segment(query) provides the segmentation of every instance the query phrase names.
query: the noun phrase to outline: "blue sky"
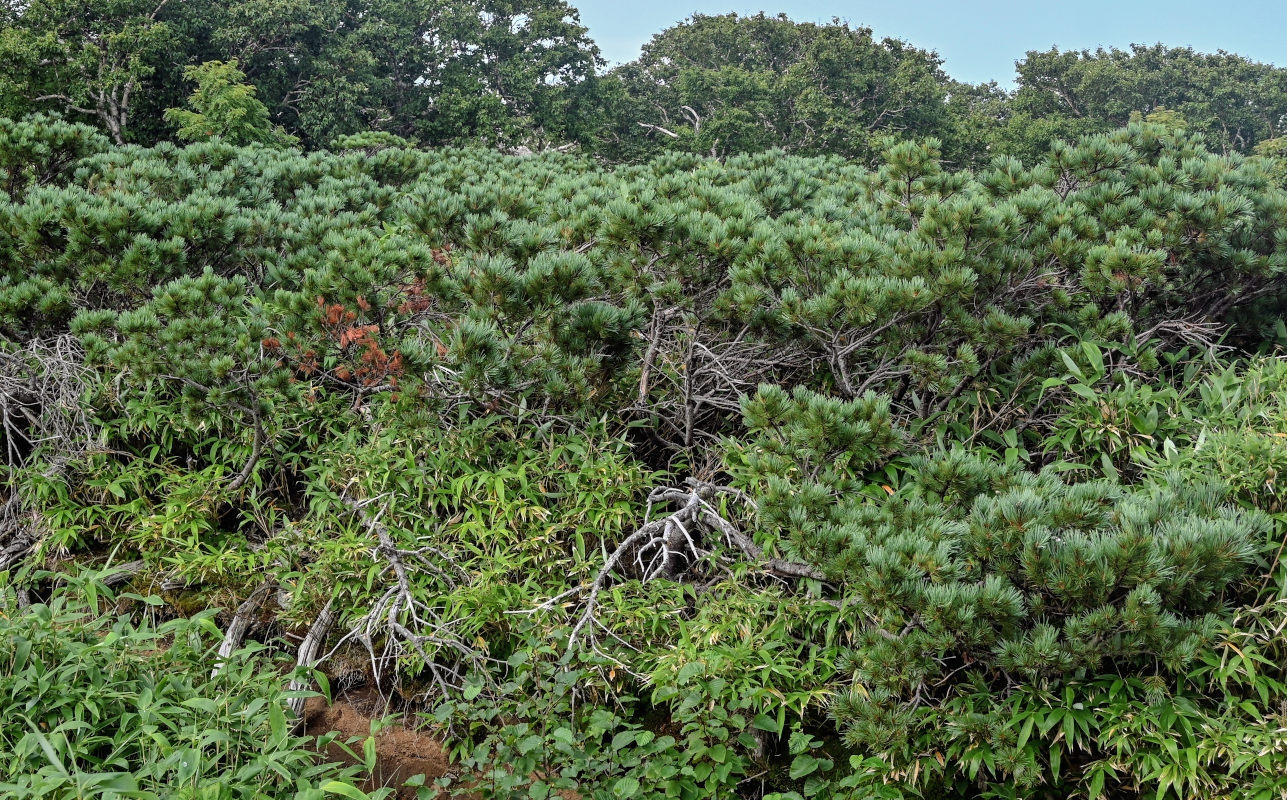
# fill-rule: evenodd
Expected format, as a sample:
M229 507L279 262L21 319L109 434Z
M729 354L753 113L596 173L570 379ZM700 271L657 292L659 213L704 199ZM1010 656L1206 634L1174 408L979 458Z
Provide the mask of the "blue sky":
M638 3L615 0L571 0L610 64L632 60L652 35L696 12L708 14L728 13L784 12L797 21L824 22L836 16L855 25L871 26L878 37L891 36L938 52L948 73L957 79L978 82L994 79L1008 86L1013 82L1013 64L1031 49L1077 49L1161 42L1171 46L1190 46L1202 51L1228 50L1256 60L1287 66L1287 2L1266 0L1233 0L1229 2L1193 2L1189 0L1083 0L1079 2L1017 2L1010 0L888 0L881 2L782 0L775 6L696 0L647 0Z

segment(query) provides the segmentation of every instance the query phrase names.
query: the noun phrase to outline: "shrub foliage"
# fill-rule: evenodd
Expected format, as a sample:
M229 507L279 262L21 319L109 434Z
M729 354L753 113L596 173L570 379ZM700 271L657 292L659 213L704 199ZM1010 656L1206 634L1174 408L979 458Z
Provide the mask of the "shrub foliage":
M1027 164L1003 156L971 172L947 167L938 141L882 141L876 166L775 152L716 160L677 152L613 170L562 152L523 157L473 149L422 150L395 136L371 132L305 153L268 134L259 102L221 65L182 118L219 115L220 134L187 145L113 146L91 128L41 116L0 123L0 419L6 452L0 567L27 564L4 598L9 635L0 636L1 750L14 791L156 793L181 785L194 797L351 793L356 773L315 766L292 733L274 652L295 647L344 687L366 681L439 732L470 779L420 787L424 795L635 797L1275 797L1283 793L1281 497L1283 370L1274 355L1287 262L1287 197L1261 159L1209 152L1200 136L1154 121L1060 143ZM56 590L58 576L109 559L130 561L131 593L96 596L93 582ZM247 633L256 644L210 678L220 630Z

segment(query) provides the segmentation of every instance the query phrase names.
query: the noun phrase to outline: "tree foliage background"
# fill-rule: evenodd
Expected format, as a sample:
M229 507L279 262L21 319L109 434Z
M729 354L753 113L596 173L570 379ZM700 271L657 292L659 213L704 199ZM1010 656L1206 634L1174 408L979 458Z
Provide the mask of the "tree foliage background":
M377 130L430 145L478 143L536 150L577 145L599 160L638 163L670 149L719 156L778 148L806 155L832 154L869 161L879 153L881 136L936 137L954 166L984 166L998 153L1037 160L1054 140L1108 131L1159 111L1203 134L1213 151L1249 153L1261 142L1280 137L1287 108L1287 80L1282 69L1224 52L1208 54L1156 44L1097 51L1031 51L1016 66L1016 90L957 82L943 72L936 53L844 23L796 23L784 16L696 15L656 35L636 60L607 71L575 8L560 0L448 3L389 0L247 0L224 4L96 0L89 4L43 0L2 6L0 113L60 112L103 128L117 143L152 144L173 135L161 112L182 105L190 90L188 67L236 60L272 122L308 146L327 146L337 137Z

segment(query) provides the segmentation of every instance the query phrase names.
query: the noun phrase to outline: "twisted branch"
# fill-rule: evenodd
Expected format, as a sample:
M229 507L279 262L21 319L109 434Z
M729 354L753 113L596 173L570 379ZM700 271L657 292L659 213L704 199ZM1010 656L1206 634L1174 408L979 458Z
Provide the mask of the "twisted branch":
M8 569L22 559L38 539L38 518L26 506L16 477L20 469L40 463L44 478L60 478L72 463L84 457L96 443L95 432L81 400L89 384L89 370L83 365L83 354L76 339L69 334L46 340L34 339L15 349L0 351L0 433L5 443L4 451L7 494L0 504L0 570Z
M701 560L712 559L727 564L729 560L715 553L706 542L710 539L735 549L764 572L778 578L807 578L821 580L824 573L810 565L766 556L761 547L719 513L713 502L718 495L733 495L753 506L753 502L741 491L689 478L686 489L658 488L649 494L644 524L613 550L590 583L575 587L545 601L532 610L510 613L528 613L551 610L577 597L585 597L581 612L569 636L567 648L573 650L589 626L601 625L595 617L600 593L607 587L613 573L625 563L633 563L641 584L660 579L676 580L693 564ZM660 504L674 504L678 509L659 519L651 520L653 507ZM588 637L594 647L592 632Z
M336 650L352 638L360 641L368 652L377 689L382 692L381 675L401 658L408 647L419 655L436 687L445 695L463 689L466 676L472 671L479 671L486 659L476 648L464 642L453 630L463 619L444 619L442 608L431 606L416 597L412 584L412 570L419 567L451 587L469 576L448 556L430 545L413 550L401 549L395 543L388 528L380 519L385 509L372 515L366 507L380 498L372 498L364 501L345 500L346 505L359 517L378 543L372 553L388 562L381 576L392 575L393 582L376 601L370 611L356 621L351 631L344 636L331 652ZM378 653L374 642L381 633L385 634L383 649ZM453 660L443 661L443 653L455 655Z

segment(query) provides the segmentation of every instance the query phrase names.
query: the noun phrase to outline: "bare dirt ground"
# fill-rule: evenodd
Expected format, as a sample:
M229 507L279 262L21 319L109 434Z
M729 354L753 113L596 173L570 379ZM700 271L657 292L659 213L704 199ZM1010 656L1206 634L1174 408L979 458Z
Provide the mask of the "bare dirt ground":
M418 774L426 775L426 785L432 785L435 779L454 772L440 743L428 734L410 729L400 724L393 724L376 735L377 764L372 779L360 788L366 791L385 786L397 787L395 797L399 800L415 800L416 788L402 786L406 779ZM316 736L332 731L340 732L339 741L346 741L352 736L359 740L349 747L360 753L361 741L370 734L372 720L382 719L388 712L385 702L372 686L345 692L329 707L322 697L309 698L305 707L306 734ZM328 747L328 755L334 760L346 763L355 761L334 744Z

